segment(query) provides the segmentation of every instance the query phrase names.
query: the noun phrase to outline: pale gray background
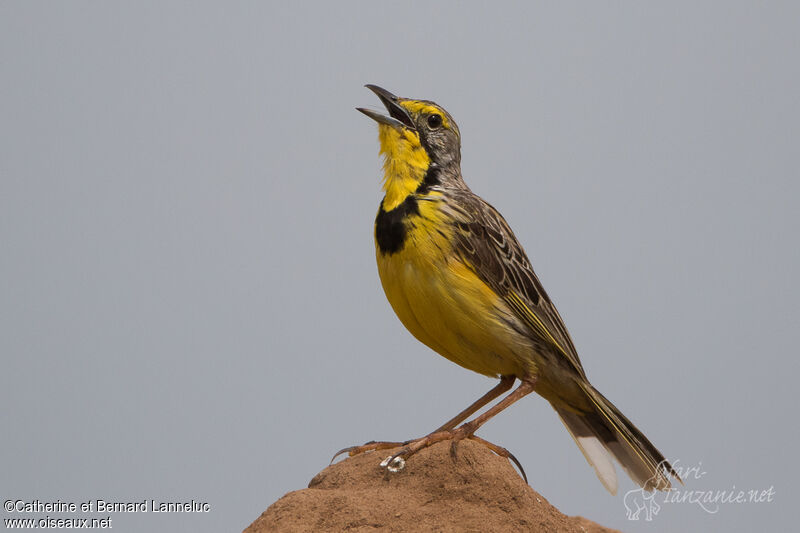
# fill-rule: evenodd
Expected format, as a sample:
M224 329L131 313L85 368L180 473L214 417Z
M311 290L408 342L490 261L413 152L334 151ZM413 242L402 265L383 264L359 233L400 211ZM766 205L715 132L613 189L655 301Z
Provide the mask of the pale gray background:
M687 490L776 489L773 504L727 505L713 516L690 504L664 506L652 523L626 521L622 495L634 486L625 478L615 499L605 492L546 402L533 395L492 421L479 434L512 450L526 467L532 485L560 509L629 531L776 530L790 527L797 502L797 405L798 239L799 9L790 3L756 7L745 3L556 3L479 8L448 4L335 3L289 7L265 3L3 2L0 6L0 301L1 499L207 500L213 507L208 515L115 515L114 531L239 531L284 492L302 488L338 448L375 438L408 439L434 428L494 384L454 365L416 342L396 320L381 291L374 263L371 223L380 198L376 126L353 107L381 107L363 83L376 83L402 95L436 100L456 117L463 135L463 168L468 184L505 214L566 321L591 379L671 458L708 471Z

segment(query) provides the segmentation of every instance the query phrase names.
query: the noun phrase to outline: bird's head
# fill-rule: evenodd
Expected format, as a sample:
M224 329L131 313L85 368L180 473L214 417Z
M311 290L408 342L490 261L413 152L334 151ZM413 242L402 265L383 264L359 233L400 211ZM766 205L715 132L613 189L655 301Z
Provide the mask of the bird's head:
M387 196L398 196L398 201L424 183L427 177L430 181L439 180L439 175L460 176L460 133L457 125L449 113L433 102L399 97L380 87L373 85L365 85L378 96L386 108L388 116L362 107L356 109L378 122L379 130L380 151L384 158L384 174ZM388 198L392 204L395 199Z

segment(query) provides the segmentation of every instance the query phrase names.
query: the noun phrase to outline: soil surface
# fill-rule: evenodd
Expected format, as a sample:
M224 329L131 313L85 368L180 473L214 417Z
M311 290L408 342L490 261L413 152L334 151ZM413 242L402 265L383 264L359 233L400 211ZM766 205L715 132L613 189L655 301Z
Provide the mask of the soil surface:
M601 526L585 518L566 516L526 484L511 464L482 445L471 441L461 441L453 454L450 443L442 442L420 451L409 460L402 471L393 474L379 467L381 460L395 452L388 450L363 454L339 462L326 468L312 479L307 489L290 492L271 505L246 529L244 533L285 532L319 532L344 531L356 533L382 531L478 532L531 531L597 533L616 531Z

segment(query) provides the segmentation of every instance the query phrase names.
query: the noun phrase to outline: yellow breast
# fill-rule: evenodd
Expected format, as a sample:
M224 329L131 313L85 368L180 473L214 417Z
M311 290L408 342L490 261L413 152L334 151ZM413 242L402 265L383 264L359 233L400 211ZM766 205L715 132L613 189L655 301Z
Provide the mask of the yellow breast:
M510 325L516 318L500 297L478 277L474 270L455 253L451 245L452 234L435 199L420 200L415 210L411 210L403 219L404 231L402 245L390 253L376 244L378 270L385 293L393 309L406 328L419 340L448 359L468 369L490 376L517 374L522 375L532 369L530 340L515 331ZM376 231L376 242L381 239Z

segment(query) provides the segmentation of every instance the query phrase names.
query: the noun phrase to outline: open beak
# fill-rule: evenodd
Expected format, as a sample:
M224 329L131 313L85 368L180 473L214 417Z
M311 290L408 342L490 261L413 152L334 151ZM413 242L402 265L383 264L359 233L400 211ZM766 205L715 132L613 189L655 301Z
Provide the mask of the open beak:
M376 85L368 84L365 86L377 95L387 109L389 116L364 108L355 108L359 111L378 122L398 129L407 128L412 130L416 129L408 113L398 102L398 97L386 90Z

